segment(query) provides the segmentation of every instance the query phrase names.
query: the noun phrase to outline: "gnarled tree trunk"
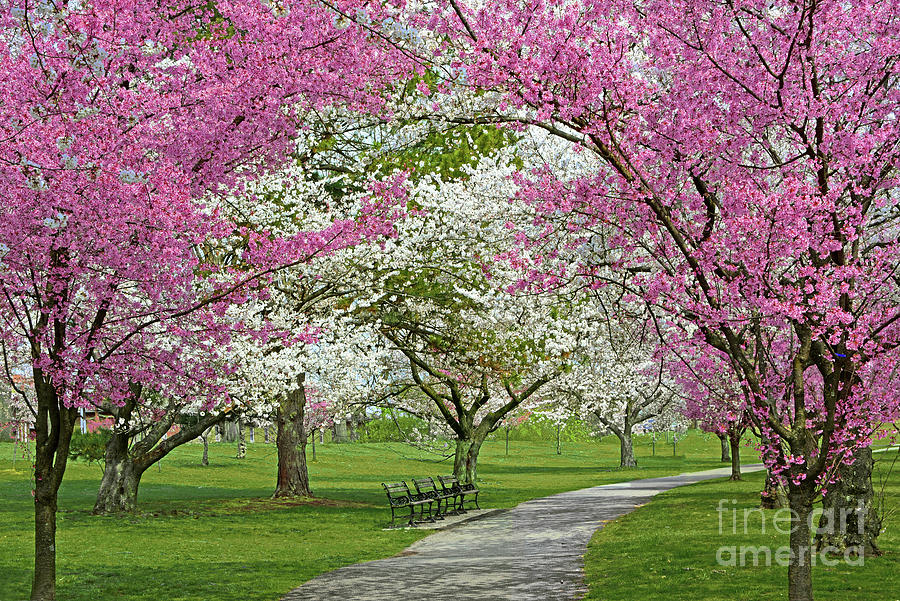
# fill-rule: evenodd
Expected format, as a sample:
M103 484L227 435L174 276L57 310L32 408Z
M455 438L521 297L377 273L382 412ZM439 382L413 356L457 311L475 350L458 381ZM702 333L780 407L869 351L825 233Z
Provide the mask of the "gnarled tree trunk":
M849 466L843 465L839 470L839 480L829 485L823 499L823 512L820 519L816 537L817 549L842 554L846 551L853 555L867 556L881 554L876 542L881 530L882 520L875 505L874 489L872 483L872 471L874 463L871 448L858 449L854 454L854 463Z
M114 433L106 448L104 471L93 510L93 514L116 513L133 511L136 507L138 489L141 477L146 468L142 465L138 466L129 454L129 445L130 437L123 433Z
M477 464L479 452L485 438L476 432L466 437L457 437L456 450L454 460L454 474L461 483L475 483L477 476Z
M225 418L224 413L210 413L193 423L184 424L178 432L166 437L167 433L180 414L177 405L173 402L169 404L165 418L154 423L147 429L131 430L131 418L136 402L137 394L135 399L129 399L124 406L116 411L119 425L107 444L104 471L93 512L99 514L130 512L136 509L140 480L144 472L174 449L200 436ZM133 438L142 433L143 437L134 443Z
M276 411L277 436L276 441L278 464L276 488L272 497L312 496L309 481L306 457L306 434L303 422L306 397L304 383L306 374L301 374L297 380L297 388L285 396L279 404Z

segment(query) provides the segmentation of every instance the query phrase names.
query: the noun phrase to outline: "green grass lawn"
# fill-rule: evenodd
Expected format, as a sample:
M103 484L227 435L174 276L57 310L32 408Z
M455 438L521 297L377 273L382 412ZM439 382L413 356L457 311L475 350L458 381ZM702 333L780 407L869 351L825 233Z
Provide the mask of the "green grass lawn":
M318 460L309 467L316 500L277 502L269 500L275 478L275 447L259 443L249 446L247 459L236 460L234 444L210 445L210 467L200 467L200 444L182 446L143 476L139 497L140 513L123 517L90 516L101 473L97 465L70 462L60 494L58 525L58 597L70 601L102 599L228 601L273 600L319 573L360 561L394 555L428 531L383 530L390 516L380 482L447 473L451 466L404 445L392 443L325 444L318 447ZM488 441L482 451L478 470L484 507L509 507L528 499L599 484L720 467L718 439L694 432L674 449L658 442L655 457L647 439L635 441L640 468L618 471L618 444L612 436L598 443L564 443L561 456L555 453L555 442L511 442L509 456L505 456L503 441ZM19 459L13 469L13 444L1 443L0 448L0 600L26 599L29 593L33 552L33 511L28 463Z
M766 534L761 533L761 517L757 511L748 520L748 533L744 534L744 510L758 507L764 474L747 475L744 482L714 481L680 488L661 494L650 503L611 523L594 535L585 558L590 600L617 601L664 598L668 601L770 601L786 598L787 567L752 567L752 554L747 556L747 567L718 565L716 554L719 547L766 546L774 549L788 544L788 537L774 531L771 511L767 513ZM833 567L819 565L814 568L814 588L816 601L896 601L900 596L900 460L889 470L896 453L876 453L877 463L873 479L876 489L883 489L887 510L886 529L878 541L885 555L866 559L863 567L852 567L843 563ZM722 499L727 500L720 535L717 507ZM731 507L737 510L737 534L733 526ZM722 559L728 559L728 552L723 552Z

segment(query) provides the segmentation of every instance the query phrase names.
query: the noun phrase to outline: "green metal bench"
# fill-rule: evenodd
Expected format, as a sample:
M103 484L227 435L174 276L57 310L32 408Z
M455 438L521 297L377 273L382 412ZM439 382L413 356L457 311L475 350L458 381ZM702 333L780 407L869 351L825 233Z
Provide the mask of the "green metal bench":
M412 493L405 481L390 483L382 483L388 498L391 511L391 527L395 527L396 511L408 508L409 512L407 524L411 526L418 521L434 521L433 506L435 500L421 493ZM417 507L419 511L419 520L415 520ZM428 518L424 517L427 506Z
M412 481L418 494L424 495L434 500L437 504L437 511L435 515L436 519L441 519L446 515L458 513L455 502L456 495L437 488L433 478L431 476L422 478L414 478ZM453 510L450 509L450 502L453 502Z
M478 502L478 495L480 490L470 483L461 484L455 476L451 475L447 476L439 476L438 479L444 493L453 495L456 500L455 504L458 511L466 511L465 504L467 502L474 503L476 509L480 509Z

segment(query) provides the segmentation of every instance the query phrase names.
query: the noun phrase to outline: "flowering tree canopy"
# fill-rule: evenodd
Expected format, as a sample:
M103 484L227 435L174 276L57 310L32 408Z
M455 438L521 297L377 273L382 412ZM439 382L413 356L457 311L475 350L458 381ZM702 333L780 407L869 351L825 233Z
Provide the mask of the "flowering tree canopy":
M220 2L198 5L187 2L26 2L3 0L0 5L0 180L4 193L0 224L0 335L8 378L23 365L34 372L36 395L36 567L32 598L54 598L54 511L78 404L124 403L132 384L146 385L171 398L197 386L215 398L222 395L215 352L228 340L220 317L232 295L248 281L281 265L304 260L339 237L364 235L359 227L339 223L331 232L298 235L288 240L248 235L244 264L255 266L246 272L205 260L196 250L206 241L231 234L233 227L200 198L236 188L250 175L280 164L290 153L305 110L336 102L359 111L378 111L383 87L401 70L397 55L369 30L346 20L332 9L315 2ZM366 10L350 1L340 9L362 14ZM363 221L373 227L378 218Z
M898 211L898 28L895 7L869 0L854 2L804 0L719 2L704 0L618 2L498 0L468 4L452 1L439 4L418 22L436 33L433 43L451 56L443 73L447 84L485 91L476 120L537 125L596 158L596 170L586 177L559 178L544 170L526 174L524 195L544 211L570 214L572 228L611 227L617 234L607 260L570 266L603 278L604 267L638 268L628 288L689 325L684 334L723 354L748 398L748 413L770 443L767 463L784 467L792 505L802 526L816 493L852 448L865 443L887 407L866 385L875 362L894 362L900 333ZM791 600L812 598L809 565L794 560L789 570ZM793 539L795 558L807 533L801 526Z

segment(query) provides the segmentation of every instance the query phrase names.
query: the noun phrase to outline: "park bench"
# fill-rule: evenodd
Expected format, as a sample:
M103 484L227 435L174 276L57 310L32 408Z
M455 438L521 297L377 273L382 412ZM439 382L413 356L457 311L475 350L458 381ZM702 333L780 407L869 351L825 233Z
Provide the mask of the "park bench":
M462 511L466 511L465 502L474 503L476 509L480 509L478 502L478 495L480 491L471 483L460 484L457 478L452 475L447 476L439 476L439 481L444 492L449 494L452 493L457 500L455 503L458 510Z
M437 510L435 517L441 520L444 515L458 512L455 501L456 494L442 490L438 490L433 478L431 476L422 478L415 478L412 480L417 492L434 500L437 504ZM450 503L453 502L453 509L450 511Z
M386 483L382 483L388 497L390 507L392 516L391 521L391 526L395 526L396 511L402 509L409 508L408 524L411 526L416 522L415 517L416 508L419 508L419 521L426 522L425 511L427 506L428 516L427 521L434 521L433 512L432 508L435 500L421 493L412 493L405 482Z

